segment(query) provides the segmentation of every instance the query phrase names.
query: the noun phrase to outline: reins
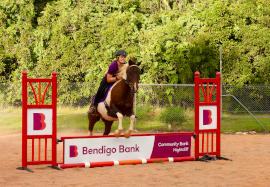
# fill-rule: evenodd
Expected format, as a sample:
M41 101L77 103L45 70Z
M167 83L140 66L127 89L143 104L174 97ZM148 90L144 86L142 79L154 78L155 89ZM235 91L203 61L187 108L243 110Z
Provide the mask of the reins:
M123 79L126 84L130 87L131 91L133 94L137 92L134 91L134 87L125 79Z

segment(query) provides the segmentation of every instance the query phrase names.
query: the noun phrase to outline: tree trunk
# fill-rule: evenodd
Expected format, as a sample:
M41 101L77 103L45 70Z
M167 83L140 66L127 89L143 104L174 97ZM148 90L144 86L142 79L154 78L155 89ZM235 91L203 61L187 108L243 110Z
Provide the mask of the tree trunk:
M165 8L169 10L171 10L171 8L167 1L168 0L162 0L164 5L165 5Z

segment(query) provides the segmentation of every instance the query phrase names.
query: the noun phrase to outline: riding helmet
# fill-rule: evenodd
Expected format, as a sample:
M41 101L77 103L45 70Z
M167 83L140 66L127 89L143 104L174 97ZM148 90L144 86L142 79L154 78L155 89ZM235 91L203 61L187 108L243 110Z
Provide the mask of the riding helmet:
M116 52L116 57L121 55L126 56L127 56L127 52L124 50L121 49Z

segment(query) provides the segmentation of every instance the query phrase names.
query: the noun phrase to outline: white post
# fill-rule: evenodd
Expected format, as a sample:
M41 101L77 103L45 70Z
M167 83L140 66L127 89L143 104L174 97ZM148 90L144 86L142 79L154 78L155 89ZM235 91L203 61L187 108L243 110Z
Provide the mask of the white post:
M220 44L220 76L221 74L220 79L221 79L220 84L221 84L220 95L221 99L220 97L220 106L221 104L220 109L220 116L222 120L222 44Z
M134 130L136 130L136 99L137 95L135 92L134 97L134 108L135 106L134 111L135 118L134 125Z

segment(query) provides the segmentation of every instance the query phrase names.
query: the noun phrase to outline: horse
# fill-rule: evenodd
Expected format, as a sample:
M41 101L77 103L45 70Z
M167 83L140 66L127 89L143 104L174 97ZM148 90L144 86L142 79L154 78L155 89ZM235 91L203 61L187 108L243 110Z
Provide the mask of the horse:
M103 135L109 135L113 122L117 120L119 121L118 128L114 133L115 137L119 137L123 131L122 122L124 116L128 116L130 119L130 125L129 129L125 132L124 137L129 138L133 130L134 120L135 120L135 116L133 112L133 107L134 95L137 91L141 72L140 68L134 62L132 58L127 65L126 63L120 70L119 73L122 74L122 79L116 81L109 91L104 102L100 102L97 107L97 115L91 115L88 111L89 129L89 135L93 137L93 129L96 122L101 118L105 125L105 129Z

